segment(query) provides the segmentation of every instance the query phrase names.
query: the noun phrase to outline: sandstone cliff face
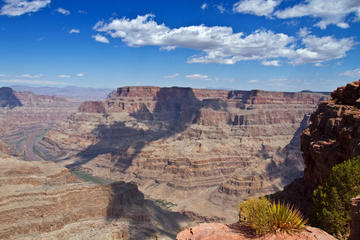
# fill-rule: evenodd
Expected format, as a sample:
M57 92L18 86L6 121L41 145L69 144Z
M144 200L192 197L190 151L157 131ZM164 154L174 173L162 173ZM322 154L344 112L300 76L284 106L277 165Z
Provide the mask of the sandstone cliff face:
M283 198L295 204L308 216L310 212L312 203L311 198L314 190L327 179L333 166L353 157L360 155L360 110L358 109L360 96L360 81L348 83L345 87L341 87L331 93L332 99L319 104L318 109L311 114L309 127L304 130L301 136L301 148L305 165L304 177L296 180L287 186L284 191L278 194L275 198Z
M16 96L11 88L6 87L2 87L1 89L0 87L0 108L7 107L11 109L18 106L22 106L22 105L20 101Z
M174 210L194 210L202 215L223 217L233 222L237 218L234 208L240 200L252 196L264 195L281 189L295 178L302 176L303 166L300 150L299 136L307 124L308 116L319 102L326 99L328 95L317 93L290 93L255 91L239 91L205 90L186 88L124 87L112 92L105 102L88 102L81 105L78 112L72 115L65 121L51 129L37 146L43 155L50 159L72 168L80 168L95 175L112 179L135 182L148 197L156 199L164 199L177 204Z
M170 212L154 205L151 201L145 200L143 194L139 192L135 184L120 182L102 185L83 182L71 175L68 170L50 162L26 162L11 158L0 158L0 239L45 240L54 239L90 239L94 240L103 239L120 239L125 240L134 239L174 239L176 234L180 229L185 227L191 222L199 222L201 218L192 217L184 213Z
M30 92L14 92L10 89L13 94L13 97L21 104L15 108L0 108L0 138L7 143L22 156L25 160L41 160L40 156L34 153L33 145L40 140L43 134L55 124L65 119L73 112L75 112L79 104L78 102L57 97L36 95Z

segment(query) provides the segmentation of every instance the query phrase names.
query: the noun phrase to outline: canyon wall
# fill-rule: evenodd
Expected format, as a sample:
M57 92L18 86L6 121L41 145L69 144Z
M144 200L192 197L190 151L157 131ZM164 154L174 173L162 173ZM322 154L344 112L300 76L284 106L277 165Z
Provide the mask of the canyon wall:
M63 239L90 239L94 240L101 239L125 240L152 239L174 239L177 232L187 226L190 222L194 223L207 220L187 213L175 213L159 207L149 200L145 200L143 195L134 183L117 182L109 184L96 184L82 181L71 175L68 169L60 167L54 163L41 161L33 162L21 161L12 157L0 157L0 239L36 240Z
M190 210L202 215L222 217L230 221L236 220L236 206L238 202L251 196L257 196L278 191L294 179L302 176L304 166L300 150L300 134L307 126L309 116L319 102L328 98L328 94L307 92L293 93L255 91L234 91L181 88L135 87L124 87L112 92L106 101L85 102L79 107L79 111L51 129L36 146L44 157L73 169L80 169L94 175L116 180L136 183L147 198L162 199L174 203L173 210Z
M10 88L0 88L0 139L9 144L18 155L27 160L42 160L41 156L38 155L34 149L34 144L53 126L57 123L67 118L71 113L76 111L80 103L80 102L58 97L37 95L30 92L15 92Z

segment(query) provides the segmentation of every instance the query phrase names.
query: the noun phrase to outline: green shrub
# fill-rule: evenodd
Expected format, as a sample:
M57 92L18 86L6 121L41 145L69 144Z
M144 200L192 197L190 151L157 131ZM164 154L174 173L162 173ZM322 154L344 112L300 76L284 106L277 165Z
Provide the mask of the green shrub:
M317 188L313 194L313 207L311 220L313 225L317 226L334 235L340 238L344 238L345 235L349 233L351 220L351 206L350 199L360 194L360 156L357 157L346 161L333 167L327 182Z
M303 229L307 221L303 219L302 214L296 209L287 204L279 203L272 203L268 200L263 197L261 198L253 199L251 198L241 204L239 208L239 219L240 223L245 224L249 226L255 230L258 234L262 234L278 232L284 232L299 231Z

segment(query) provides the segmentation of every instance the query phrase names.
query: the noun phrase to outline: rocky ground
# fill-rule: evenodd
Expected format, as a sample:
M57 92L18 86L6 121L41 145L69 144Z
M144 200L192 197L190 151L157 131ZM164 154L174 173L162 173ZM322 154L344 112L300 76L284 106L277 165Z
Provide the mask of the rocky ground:
M302 176L303 162L301 158L299 137L302 130L306 128L309 115L320 101L327 99L327 95L320 93L285 93L277 92L205 90L185 88L125 87L111 93L106 101L88 102L82 104L78 112L73 114L65 121L51 129L36 146L43 156L71 169L79 169L93 175L110 179L136 183L147 197L164 203L176 211L193 211L201 215L220 217L232 223L237 218L235 209L239 201L250 196L258 196L277 191L297 177Z
M237 224L228 225L217 223L205 223L185 230L181 232L177 235L176 240L239 240L247 240L251 239L256 240L320 240L337 240L333 237L320 229L315 228L308 226L302 231L300 232L284 233L270 234L263 236L258 236L250 229L246 227L237 225Z

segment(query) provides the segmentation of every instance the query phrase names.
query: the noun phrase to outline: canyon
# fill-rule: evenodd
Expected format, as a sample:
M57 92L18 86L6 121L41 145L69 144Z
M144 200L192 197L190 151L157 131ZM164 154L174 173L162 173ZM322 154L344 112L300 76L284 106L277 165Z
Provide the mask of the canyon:
M53 96L37 95L27 91L23 92L17 92L5 87L0 89L0 139L7 143L14 153L26 160L43 160L42 156L36 151L35 143L39 141L46 132L58 123L66 119L71 113L76 111L81 101L71 99L67 99Z
M310 114L316 107L318 103L329 98L328 93L301 92L297 93L267 92L258 90L244 91L211 90L184 88L135 87L122 87L112 92L105 101L89 101L81 104L79 110L49 130L37 144L36 148L44 158L71 169L113 181L134 182L147 199L168 203L172 211L191 211L198 215L221 219L224 223L237 221L236 204L250 196L258 196L276 192L295 179L302 176L304 167L300 149L300 134L307 126Z

